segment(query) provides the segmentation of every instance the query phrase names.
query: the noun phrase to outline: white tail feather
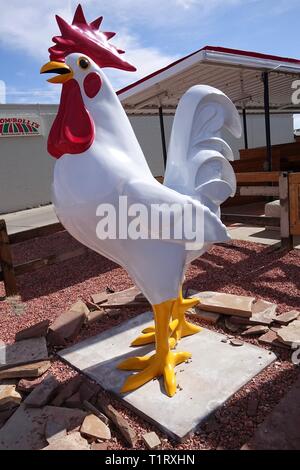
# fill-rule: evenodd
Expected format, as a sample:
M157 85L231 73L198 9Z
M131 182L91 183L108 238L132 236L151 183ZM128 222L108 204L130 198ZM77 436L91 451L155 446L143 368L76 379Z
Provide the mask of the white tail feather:
M221 131L224 127L236 137L241 137L241 124L239 115L237 110L229 98L220 91L212 87L204 85L198 85L189 89L182 97L178 105L174 120L170 142L164 184L168 187L197 199L215 213L219 215L219 205L229 197L234 195L236 190L236 181L234 172L229 162L234 159L231 149L221 137Z

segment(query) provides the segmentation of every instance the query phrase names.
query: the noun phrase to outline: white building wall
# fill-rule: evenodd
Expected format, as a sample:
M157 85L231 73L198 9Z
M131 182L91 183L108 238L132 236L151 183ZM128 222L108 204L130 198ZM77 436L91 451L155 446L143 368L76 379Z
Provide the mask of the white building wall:
M0 116L7 114L39 114L43 123L43 135L32 137L14 137L0 138L0 214L30 208L49 203L51 199L51 187L53 168L55 160L47 154L47 137L58 107L54 105L0 105ZM163 175L164 170L159 121L158 116L152 117L131 117L130 119L153 174L157 176ZM293 142L293 120L292 115L272 115L271 120L272 143L275 144ZM265 146L265 136L264 117L259 115L249 115L248 120L248 135L249 147ZM238 158L238 150L244 147L243 138L238 141L224 133L224 137L232 147L235 154ZM165 116L165 128L166 138L168 143L172 127L173 117Z
M49 203L51 200L51 185L53 168L55 161L51 158L47 152L47 137L57 110L57 106L19 105L0 105L0 116L11 115L36 115L40 116L42 123L42 131L43 135L37 136L0 137L0 214L30 208Z

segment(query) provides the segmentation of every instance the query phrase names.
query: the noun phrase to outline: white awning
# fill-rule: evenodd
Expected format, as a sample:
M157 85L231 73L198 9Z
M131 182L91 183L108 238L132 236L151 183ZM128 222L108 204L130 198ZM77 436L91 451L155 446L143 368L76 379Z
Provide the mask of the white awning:
M293 82L300 79L300 60L274 56L252 52L209 46L202 49L171 64L122 89L117 93L128 115L151 115L158 114L158 108L162 105L164 114L174 114L178 101L185 91L195 84L205 84L213 86L221 90L234 102L238 109L246 108L248 112L260 113L264 112L264 88L262 80L262 72L269 72L270 112L295 113L300 112L300 105L292 104L292 94L295 90L291 87Z

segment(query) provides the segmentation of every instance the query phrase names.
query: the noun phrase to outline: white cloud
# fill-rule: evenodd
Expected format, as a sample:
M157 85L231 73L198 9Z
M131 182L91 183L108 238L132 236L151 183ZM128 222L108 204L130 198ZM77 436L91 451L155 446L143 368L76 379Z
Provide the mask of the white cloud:
M5 94L5 102L10 103L38 103L53 104L58 103L60 99L61 89L60 87L51 85L46 83L44 89L37 88L33 88L29 90L24 89L10 86L6 87Z
M138 70L135 74L118 71L109 71L109 75L112 79L115 87L119 88L167 64L178 58L171 53L163 52L168 50L168 44L161 48L151 46L151 40L158 33L164 32L166 37L170 33L176 41L176 31L190 33L192 26L197 30L205 19L218 13L219 10L242 3L255 3L259 5L269 2L254 0L143 0L100 0L81 0L82 4L86 13L87 19L92 20L100 15L104 16L104 29L118 31L118 36L112 41L126 50L128 60L134 64ZM43 2L39 0L10 0L5 3L5 8L1 8L0 23L0 43L7 49L22 51L41 63L48 59L48 49L52 43L51 38L59 32L53 15L58 14L70 21L79 0L75 0ZM287 4L286 0L277 0L277 7ZM53 94L48 89L49 101ZM290 0L291 4L297 0Z
M42 3L37 0L28 0L24 2L17 0L10 0L1 12L0 21L0 43L7 48L23 51L29 56L41 62L48 60L48 49L52 43L52 37L59 32L54 15L58 14L70 22L77 3L71 0L61 7L61 0L52 0L51 4L47 3ZM128 59L138 68L136 73L129 73L113 70L108 71L108 75L112 78L113 85L118 89L150 72L162 67L173 61L175 57L171 55L165 54L156 48L143 46L137 36L123 28L130 26L130 11L136 19L136 14L144 3L146 17L150 15L149 2L135 2L129 0L115 0L114 11L117 10L116 21L121 29L113 43L126 50ZM50 103L59 96L50 89L36 90L28 90L7 89L8 101L33 102L39 96L42 103L48 99ZM111 3L103 1L99 9L99 3L92 0L85 0L82 4L88 6L86 16L91 20L102 14L106 17L103 29L113 15L111 11ZM134 2L138 6L134 14L132 8ZM124 15L124 23L120 17L120 8ZM159 2L154 0L154 4Z
M131 73L125 72L114 69L105 69L105 72L110 79L115 89L119 89L169 64L177 59L177 56L165 54L156 48L152 47L142 47L137 37L132 35L128 32L122 31L124 32L119 33L114 43L127 51L127 59L137 68L137 72Z

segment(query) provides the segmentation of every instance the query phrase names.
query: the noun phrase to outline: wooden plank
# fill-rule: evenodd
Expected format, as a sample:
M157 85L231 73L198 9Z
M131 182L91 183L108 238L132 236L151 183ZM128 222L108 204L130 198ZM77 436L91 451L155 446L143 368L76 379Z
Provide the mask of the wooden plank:
M239 192L240 196L269 196L274 197L279 196L279 188L276 186L244 186L239 188Z
M254 172L236 173L237 182L240 183L249 183L251 182L256 183L260 182L264 183L269 182L278 182L280 174L280 172L278 171L273 171L271 172Z
M300 235L300 173L290 173L289 176L289 191L290 203L289 207L290 211L290 230L292 235Z
M35 228L12 234L10 236L10 243L13 244L19 243L39 237L47 236L61 231L65 230L61 223L55 223L51 224L40 227Z
M164 177L162 176L156 176L155 179L162 184L163 184L164 180Z
M290 183L294 184L292 183L300 184L300 172L296 172L298 173L290 173L289 176L289 183Z
M64 253L57 255L51 255L47 257L30 261L26 263L15 266L15 273L17 276L23 274L36 271L44 267L62 262L84 254L88 251L86 247L82 247L75 250Z
M280 226L280 219L275 217L270 217L250 215L234 214L222 214L221 219L223 223L238 223L246 225L263 227L267 225L270 226Z
M280 205L281 209L280 214L280 229L281 241L282 247L288 247L293 248L293 241L292 237L290 233L290 223L289 200L289 180L288 173L285 172L280 174L279 181L279 189Z
M1 277L4 282L5 291L7 296L12 296L18 294L17 284L16 279L13 263L10 245L6 224L4 220L0 220L0 255Z

